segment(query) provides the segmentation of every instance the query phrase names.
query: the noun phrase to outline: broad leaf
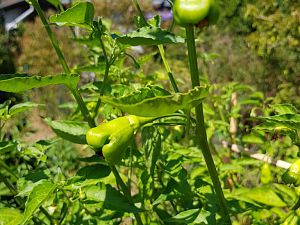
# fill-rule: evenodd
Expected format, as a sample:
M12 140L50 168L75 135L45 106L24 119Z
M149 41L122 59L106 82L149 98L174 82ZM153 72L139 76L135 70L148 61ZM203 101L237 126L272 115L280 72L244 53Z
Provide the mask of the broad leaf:
M51 85L60 84L64 84L73 89L76 87L79 80L79 75L75 74L64 74L49 76L31 76L24 74L0 74L0 91L3 91L16 93L21 92L35 88Z
M42 106L42 104L39 104L31 102L27 102L23 103L17 104L13 106L9 109L9 115L12 115L10 116L17 114L31 109L39 106Z
M184 39L180 37L176 37L174 34L162 29L158 27L153 27L145 26L131 33L124 35L114 35L114 38L120 43L126 45L134 46L143 45L158 45L163 44L180 43L184 43Z
M88 2L83 2L77 4L63 12L59 14L51 16L48 20L52 23L55 23L61 26L78 26L86 28L91 28L93 20L94 14L94 7L92 3Z
M56 187L56 185L49 181L45 181L34 187L29 196L26 202L24 216L21 224L23 225L27 223L31 218L33 215L43 203L45 201L48 199L55 189Z
M133 204L128 201L126 197L117 190L115 189L110 185L105 185L105 186L101 183L96 184L98 185L93 185L86 187L85 187L81 190L84 191L86 195L86 199L83 201L87 204L92 203L90 204L99 203L103 202L103 207L107 209L115 210L119 212L129 212L136 213L144 211L144 210L138 208Z
M208 94L208 86L200 86L193 89L186 93L177 93L170 95L166 95L166 92L162 97L161 93L157 93L148 87L144 88L139 91L127 96L116 98L107 97L105 96L101 97L102 101L116 107L125 112L133 115L149 117L162 116L170 114L175 112L181 109L189 109L195 106L201 102Z
M248 198L256 202L270 206L281 207L285 207L286 205L286 203L282 201L280 197L274 192L272 188L268 187L256 187L258 188L249 189L246 191L242 193L242 194L244 198Z
M47 124L51 127L54 132L60 137L71 142L79 144L86 144L86 132L87 132L89 128L88 124L84 122L70 121L51 121L50 119L46 119Z
M7 225L17 225L21 223L23 216L20 212L19 210L11 208L0 208L0 224Z
M129 203L126 197L117 190L112 187L113 186L107 185L106 186L106 195L104 203L104 207L108 209L116 210L120 212L130 212L137 213L145 211L137 207L131 203Z

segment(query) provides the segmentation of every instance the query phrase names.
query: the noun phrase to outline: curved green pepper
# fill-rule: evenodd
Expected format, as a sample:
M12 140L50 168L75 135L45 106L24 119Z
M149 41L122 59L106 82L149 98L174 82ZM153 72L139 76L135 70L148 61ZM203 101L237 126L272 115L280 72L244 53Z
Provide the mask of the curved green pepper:
M299 186L300 184L300 159L299 159L291 165L287 171L283 174L282 179L286 184L292 184L296 186Z
M102 148L102 152L105 159L109 165L114 165L120 163L124 153L133 137L137 129L146 122L152 120L152 118L148 118L146 119L142 117L138 117L133 115L128 116L120 117L116 119L109 121L89 130L86 135L86 139L88 144L94 148Z

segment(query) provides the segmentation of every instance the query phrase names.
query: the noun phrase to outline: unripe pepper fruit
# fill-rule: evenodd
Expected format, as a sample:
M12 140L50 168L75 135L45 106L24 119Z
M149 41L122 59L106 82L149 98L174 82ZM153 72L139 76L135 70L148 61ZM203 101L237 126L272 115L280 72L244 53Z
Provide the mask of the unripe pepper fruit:
M132 115L120 117L102 124L94 128L92 128L87 132L86 137L87 143L94 148L102 151L102 153L106 161L110 165L114 165L120 163L124 153L133 137L138 128L143 125L151 121L153 121L153 117L140 117Z
M295 186L299 186L300 184L300 159L298 159L298 160L294 162L284 174L283 173L282 180L287 184L294 184Z
M175 0L173 6L172 10L173 12L173 16L176 23L182 26L185 26L189 24L193 24L195 25L201 22L202 20L207 19L210 24L214 24L218 20L219 14L219 10L220 12L218 5L215 0Z
M124 153L129 143L132 139L136 130L140 127L140 119L136 116L131 115L129 116L119 117L119 118L109 121L89 130L86 135L86 139L88 144L94 148L102 148L102 152L105 159L109 165L118 164L121 160Z

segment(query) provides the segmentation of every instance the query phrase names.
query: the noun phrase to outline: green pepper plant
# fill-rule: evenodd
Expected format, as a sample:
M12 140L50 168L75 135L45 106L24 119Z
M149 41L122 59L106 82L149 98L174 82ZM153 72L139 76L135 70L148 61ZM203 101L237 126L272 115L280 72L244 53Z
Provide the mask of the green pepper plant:
M0 105L0 186L4 191L0 195L0 224L153 224L296 224L299 220L299 160L294 163L299 144L299 112L293 106L286 104L273 105L268 103L262 93L247 85L234 83L222 84L210 84L198 69L198 56L195 30L199 32L217 21L220 11L217 0L177 0L171 1L174 20L167 29L162 29L159 15L146 20L138 0L132 0L138 14L134 19L135 28L125 34L115 31L105 18L96 17L94 5L88 1L82 1L65 10L59 1L48 1L61 12L47 19L36 0L29 0L40 18L65 73L56 75L4 74L0 76L0 91L18 93L50 85L65 85L77 102L59 106L72 112L63 120L43 119L57 136L46 141L40 140L31 144L16 140L20 132L14 132L10 141L5 135L3 123L28 110L42 106L31 101L12 106L9 101ZM52 29L53 26L65 26L71 28L74 42L84 45L90 62L86 65L77 65L70 69ZM190 76L190 88L186 91L170 67L165 50L170 44L187 48L187 65ZM143 74L143 65L150 63L154 53L148 52L152 46L160 55L165 72L163 78L153 75ZM79 77L82 72L95 73L96 80L82 84ZM142 57L133 50L136 46L143 46L147 51ZM74 26L82 30L79 35L74 32ZM287 161L282 166L282 159L293 162L289 168ZM78 148L81 155L72 155ZM184 30L182 37L174 34ZM287 170L283 172L276 164Z

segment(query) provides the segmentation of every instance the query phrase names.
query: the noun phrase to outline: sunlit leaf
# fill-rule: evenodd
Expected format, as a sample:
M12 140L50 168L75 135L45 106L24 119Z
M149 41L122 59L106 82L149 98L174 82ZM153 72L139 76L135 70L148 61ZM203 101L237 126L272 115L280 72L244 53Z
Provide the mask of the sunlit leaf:
M51 127L54 132L60 137L71 142L79 144L86 144L86 134L89 129L89 125L85 122L73 121L53 121L49 119L46 119L47 124Z
M31 109L35 108L39 106L42 106L42 104L39 104L31 102L27 102L23 103L17 104L13 106L9 109L9 113L10 115L14 115Z
M19 210L11 208L0 208L0 224L7 225L17 225L21 223L23 216Z
M111 105L125 112L133 115L150 117L155 116L162 116L170 114L175 112L181 109L189 109L195 106L201 102L208 94L208 86L200 86L193 89L186 93L175 93L171 95L166 95L166 92L162 97L162 93L152 89L148 87L144 88L139 91L123 97L117 98L106 97L106 96L101 97L102 101Z
M78 26L90 29L92 25L94 14L94 7L92 3L88 2L82 2L77 4L63 12L59 14L51 16L48 20L52 23L55 23L61 26Z
M75 74L65 74L46 76L31 76L24 74L0 74L0 91L3 91L16 93L21 92L32 89L33 88L37 88L50 85L63 84L64 84L71 88L75 88L76 87L79 80L79 75Z
M42 204L48 199L55 189L56 187L56 185L49 181L45 180L45 181L34 187L31 192L26 202L24 216L21 224L23 225L27 223Z
M158 27L152 27L147 26L140 28L137 30L125 35L114 35L113 37L120 43L126 45L134 46L143 45L158 45L163 44L180 43L184 43L184 39L180 37L176 37L174 34L162 29Z

